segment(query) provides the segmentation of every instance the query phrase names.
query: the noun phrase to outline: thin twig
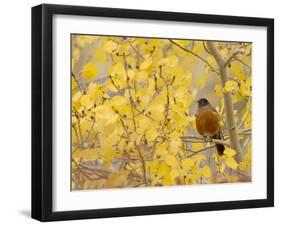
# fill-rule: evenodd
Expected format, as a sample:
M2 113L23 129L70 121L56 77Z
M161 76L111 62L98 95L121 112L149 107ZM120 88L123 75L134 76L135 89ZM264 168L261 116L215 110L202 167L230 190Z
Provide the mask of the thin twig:
M135 52L138 56L144 60L145 60L145 59L139 52L131 43L129 40L128 42L130 46Z
M79 88L80 93L83 95L86 93L85 91L78 80L75 74L72 72L72 76L74 79L76 83Z
M163 79L162 72L162 68L160 65L159 70L160 68L160 73L159 75L160 77L163 81L165 85L167 94L167 102L165 108L165 113L163 125L162 124L161 130L163 130L164 129L166 125L168 120L169 108L170 107L169 86L164 78Z
M191 54L199 59L209 66L212 70L213 71L217 74L219 74L219 72L210 64L209 63L209 62L204 59L204 58L190 50L187 49L182 46L174 41L170 39L169 40L169 41L183 50Z
M233 148L229 143L229 142L218 139L210 139L210 140L199 137L187 136L181 136L181 140L184 142L199 143L206 143L210 142L212 143L221 144L227 146L231 148Z
M224 67L228 65L231 61L231 60L235 58L238 54L243 53L244 52L240 49L235 50L232 54L231 53L225 61L224 60L223 67Z
M246 63L236 56L235 55L235 60L236 60L246 67L251 71L252 69L252 67Z
M127 65L125 53L123 55L125 69L125 73L126 75L128 88L130 103L131 109L133 120L134 129L136 132L136 127L137 129L136 124L135 116L134 107L133 109L134 103L132 97L131 90L129 84L129 78L127 70Z
M251 97L249 97L246 108L246 111L242 118L241 122L240 123L237 127L239 129L242 127L247 118L247 117L249 114L251 110Z
M212 146L208 146L199 150L195 152L194 152L188 156L186 157L189 158L197 154L210 149L215 147L217 145L210 145Z

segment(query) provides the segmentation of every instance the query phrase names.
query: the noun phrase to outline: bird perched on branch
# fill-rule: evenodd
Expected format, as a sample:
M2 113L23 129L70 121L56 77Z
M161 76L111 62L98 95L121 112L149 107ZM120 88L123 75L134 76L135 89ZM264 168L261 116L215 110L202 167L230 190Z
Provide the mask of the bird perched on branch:
M219 123L220 117L217 111L214 109L206 98L201 98L198 102L198 109L196 115L196 126L198 131L200 135L204 136L206 138L222 139L222 135ZM219 155L223 155L225 148L222 144L216 144L217 151Z

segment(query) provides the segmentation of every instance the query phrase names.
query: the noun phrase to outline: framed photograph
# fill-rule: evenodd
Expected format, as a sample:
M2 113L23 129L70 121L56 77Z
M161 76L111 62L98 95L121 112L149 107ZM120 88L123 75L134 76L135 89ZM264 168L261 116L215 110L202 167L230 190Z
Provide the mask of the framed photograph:
M43 4L32 8L32 217L41 221L47 221L157 214L264 207L274 206L274 19L152 11Z

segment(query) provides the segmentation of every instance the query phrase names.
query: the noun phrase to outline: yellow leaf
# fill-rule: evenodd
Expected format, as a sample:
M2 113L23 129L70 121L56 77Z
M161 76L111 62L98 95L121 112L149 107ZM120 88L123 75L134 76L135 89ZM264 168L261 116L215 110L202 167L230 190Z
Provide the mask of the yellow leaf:
M112 92L118 92L118 89L121 87L116 87L116 84L114 85L111 80L109 80L106 85L106 88Z
M216 83L214 90L215 90L215 94L219 97L222 97L223 93L221 85L217 84Z
M197 154L193 156L192 157L193 161L198 163L201 162L201 161L206 159L206 156L201 154Z
M164 111L164 105L162 103L154 102L153 103L152 102L146 112L149 115L154 119L160 121L161 121Z
M194 151L198 151L202 149L203 148L203 144L201 143L192 143L192 150Z
M240 81L244 81L246 79L245 76L241 70L241 67L239 63L237 62L233 62L235 63L231 63L231 67L230 70Z
M228 167L233 169L237 169L238 165L236 161L233 159L235 158L229 157L225 160L225 163Z
M110 149L104 152L103 160L108 161L110 161L115 157L116 153L113 149Z
M83 95L80 100L81 105L87 109L90 109L92 107L92 103L89 95Z
M140 70L144 70L148 68L152 65L152 58L148 58L146 59L142 62L140 66Z
M125 68L123 63L119 62L115 64L112 66L113 67L109 69L109 74L113 74L112 75L122 79L125 79Z
M223 156L220 156L221 161L222 160L225 160L229 157L225 155L221 155Z
M184 158L181 162L182 167L184 170L188 170L192 168L194 164L194 161L190 158L186 158L185 160Z
M94 78L98 75L98 69L96 65L92 63L87 63L89 64L84 65L82 73L82 75L85 79L89 79Z
M166 163L171 166L173 166L171 167L177 166L178 163L176 157L172 155L168 155L165 159Z
M148 129L145 134L147 139L150 141L154 141L157 136L158 136L158 132L156 128L154 127L152 127Z
M74 78L72 76L72 89L75 89L77 86L77 84Z
M139 121L137 128L138 133L142 133L140 134L144 133L147 128L150 127L151 121L150 119L144 116L141 116L137 118L139 119L138 123Z
M91 99L92 100L94 101L95 100L98 98L101 98L103 95L103 87L100 85L99 85L96 83L91 82L88 86L87 93Z
M219 172L222 174L224 172L225 168L225 164L221 164L219 167Z
M247 87L251 87L252 83L252 77L250 77L246 79L246 83Z
M169 134L169 136L171 140L176 140L172 143L177 142L175 145L179 146L178 143L178 142L182 142L178 140L181 138L179 137L180 135L179 131L173 131L173 132ZM173 143L171 146L170 144L170 149L172 145L173 147L174 145Z
M166 186L173 184L173 181L170 175L168 174L164 177L163 181L163 185Z
M127 102L125 98L126 97L120 96L114 96L113 98L112 96L111 103L114 108L114 109L119 110L120 110L125 106Z
M165 163L161 163L159 166L158 172L159 176L166 176L170 171L170 166Z
M205 165L204 167L203 165L202 172L202 176L205 177L210 177L211 175L211 170L209 166Z
M175 141L172 141L168 144L170 144L169 146L169 150L170 154L175 155L178 153L182 145L182 142L178 140L173 140Z
M152 175L156 173L157 171L158 173L159 163L157 160L152 160L154 161L150 162L150 171Z
M179 60L178 57L174 56L176 55L172 55L168 57L167 56L166 65L170 67L175 67L178 63Z
M166 143L160 143L162 144L157 144L156 149L155 155L156 153L156 155L161 157L163 155L166 153L167 153L167 147Z
M247 163L243 162L240 162L239 165L239 169L243 171L247 169Z
M72 97L72 103L73 107L74 107L78 110L81 106L80 100L81 96L81 92L77 92L73 94Z
M107 41L104 45L104 47L103 45L105 51L110 54L114 53L117 49L118 45L117 43L112 41L113 40L111 40Z
M128 77L131 79L134 79L135 75L136 74L134 70L129 69L127 73L128 73Z
M176 169L172 169L169 174L173 181L176 177L180 176L179 175L179 171Z
M231 81L227 81L225 84L224 91L228 92L235 91L238 89L238 85L236 81L230 80Z
M229 157L233 157L236 153L236 151L230 148L226 148L224 151L224 154Z
M249 78L244 82L245 81L241 81L240 90L242 95L245 96L251 96L251 90L252 92L251 88L252 90L251 83L251 78Z
M139 90L138 91L140 92L143 91L139 89L141 89L149 88L147 87L149 86L148 73L145 71L141 71L135 74L137 75L135 77L136 85ZM145 95L144 93L143 95Z

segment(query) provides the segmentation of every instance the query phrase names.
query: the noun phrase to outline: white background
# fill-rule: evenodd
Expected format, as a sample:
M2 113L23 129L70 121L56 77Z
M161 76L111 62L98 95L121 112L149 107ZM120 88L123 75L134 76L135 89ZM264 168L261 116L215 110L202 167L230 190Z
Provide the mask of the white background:
M0 126L1 155L0 170L1 174L0 185L0 225L38 225L38 222L29 218L30 212L30 177L31 135L30 116L31 100L30 54L31 26L30 7L42 2L31 0L29 1L3 1L1 8L0 62L1 70L0 69L1 83L0 90L1 104L0 117L1 121ZM281 91L278 86L281 82L280 76L281 72L280 64L276 64L281 60L281 46L279 40L281 40L281 16L277 0L269 0L256 3L252 1L237 0L229 2L216 0L208 1L182 1L178 0L168 1L153 1L149 0L135 1L102 0L88 1L78 0L68 1L48 1L48 3L91 5L109 7L134 8L201 13L237 15L242 16L274 17L276 30L275 57L276 66L275 71L276 76L275 83L276 90L275 97L276 108L275 115L281 115L280 99ZM135 225L156 224L167 225L176 224L209 225L235 225L254 224L258 223L264 225L271 222L280 221L281 201L280 191L281 187L281 168L278 160L281 156L279 149L281 148L281 130L277 130L281 125L280 118L275 118L275 125L275 148L276 208L271 208L193 213L168 215L91 220L52 223L58 225Z

